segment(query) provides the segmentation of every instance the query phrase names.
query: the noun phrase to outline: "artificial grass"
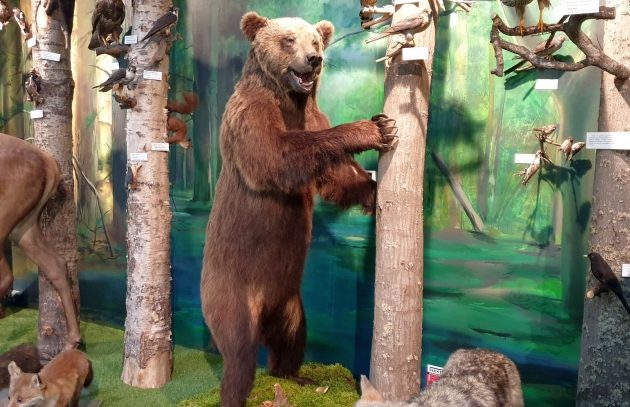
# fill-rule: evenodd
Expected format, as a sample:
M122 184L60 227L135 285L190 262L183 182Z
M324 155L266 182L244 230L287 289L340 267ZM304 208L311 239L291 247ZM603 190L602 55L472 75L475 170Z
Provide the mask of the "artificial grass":
M81 322L82 335L87 346L86 352L91 361L95 376L93 382L83 393L82 399L103 400L103 407L137 407L144 406L161 407L171 406L192 407L218 407L220 376L222 367L220 357L208 355L201 351L178 346L174 346L174 368L171 381L163 388L147 390L134 388L123 384L120 379L122 371L123 339L124 334L122 330L88 322ZM280 383L289 401L296 407L351 407L359 398L354 380L350 372L338 364L329 366L312 363L302 366L301 375L318 384L301 386L292 381L272 377L261 371L257 376L255 386L247 402L247 407L259 407L265 400L274 400L274 383ZM7 308L7 317L0 320L0 354L21 343L36 343L37 311L32 309ZM320 393L315 390L319 387L329 387L325 393Z
M318 384L301 386L293 381L270 376L266 373L262 372L257 375L255 386L250 395L247 402L247 407L260 407L264 401L274 400L274 384L279 382L287 398L291 404L297 407L351 407L359 398L356 388L356 383L350 372L339 364L331 365L324 365L313 363L308 363L301 368L300 375L313 381ZM179 407L219 407L219 389L213 389L207 394L200 395L180 403ZM324 393L316 392L317 387L328 388Z
M86 352L92 363L95 376L93 382L83 394L83 398L103 400L103 407L149 406L156 407L176 406L180 402L197 394L218 388L220 382L221 362L219 356L208 356L202 351L176 346L174 348L174 368L171 381L161 389L144 390L125 385L120 379L122 371L123 334L122 330L87 322L81 322L81 332L87 346ZM7 308L7 318L0 319L0 354L23 342L36 343L37 311L32 309Z

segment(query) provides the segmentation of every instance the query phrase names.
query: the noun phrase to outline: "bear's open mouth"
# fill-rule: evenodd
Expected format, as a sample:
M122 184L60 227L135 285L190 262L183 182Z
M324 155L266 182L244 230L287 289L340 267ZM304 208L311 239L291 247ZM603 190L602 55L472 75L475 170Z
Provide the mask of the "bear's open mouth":
M309 92L312 90L314 83L314 72L301 73L291 69L290 72L290 77L294 90L299 91L305 92Z

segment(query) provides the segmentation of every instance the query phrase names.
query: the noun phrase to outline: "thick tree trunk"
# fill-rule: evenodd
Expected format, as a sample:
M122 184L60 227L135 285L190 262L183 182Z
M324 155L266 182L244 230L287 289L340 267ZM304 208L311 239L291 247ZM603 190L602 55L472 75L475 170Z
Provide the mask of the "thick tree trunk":
M137 67L137 87L131 92L137 101L137 106L127 112L127 149L129 166L138 169L129 191L127 203L128 221L127 243L128 249L128 275L126 309L124 365L122 379L126 384L143 388L159 388L169 381L172 368L170 246L171 211L169 197L168 156L165 152L151 151L151 143L166 141L166 106L168 87L169 58L165 53L164 39L157 35L148 44L142 42L134 46L129 54L129 64ZM171 0L136 0L134 12L133 32L141 40L159 17L167 13L172 4ZM143 79L143 71L162 71L163 81ZM132 153L146 153L149 161L131 161Z
M376 230L376 268L374 326L370 380L387 400L405 400L419 391L422 326L423 248L423 181L430 86L435 38L434 25L432 21L428 28L415 36L415 46L428 46L429 58L423 61L402 61L400 54L394 58L386 73L384 113L397 120L399 140L396 150L382 155L379 161ZM403 10L413 11L416 5L406 4L397 8L392 24L405 17ZM420 9L429 9L429 3L425 0L419 3ZM388 54L393 44L391 38Z
M49 205L42 215L42 224L45 237L56 249L58 254L66 260L69 279L75 304L78 310L79 298L77 267L76 211L74 196L74 185L72 161L73 142L72 133L72 105L74 86L70 61L70 43L66 49L66 40L62 29L66 26L61 12L58 8L49 18L40 0L32 0L33 23L31 29L39 44L32 49L33 68L38 72L42 79L42 95L46 101L41 108L45 114L43 118L33 120L35 144L52 155L59 163L61 169L63 193L57 197L54 205ZM39 283L39 305L38 346L43 360L49 360L64 348L66 333L66 318L57 292L52 285L40 272ZM60 54L60 62L42 59L42 52L49 52ZM48 213L52 206L53 214Z
M630 320L616 296L611 293L603 293L598 297L585 300L582 343L576 406L627 406L630 401L630 369L628 365L630 358ZM591 226L591 251L599 252L607 261L619 277L622 265L630 263L630 215L630 151L598 150L596 159ZM630 79L620 89L616 89L613 76L603 73L602 92L600 104L599 131L627 131L630 120ZM626 0L612 0L611 6L617 6L616 19L605 23L605 33L603 41L603 49L606 54L613 55L624 65L630 65L630 46L627 28L630 23L630 3ZM625 297L630 301L630 285L622 281ZM594 286L594 278L589 274L589 288Z

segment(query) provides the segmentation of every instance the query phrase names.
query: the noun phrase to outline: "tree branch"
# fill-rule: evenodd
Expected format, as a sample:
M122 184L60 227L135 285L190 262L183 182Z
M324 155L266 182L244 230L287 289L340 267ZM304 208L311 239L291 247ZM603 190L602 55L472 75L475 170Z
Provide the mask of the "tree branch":
M563 71L576 71L592 65L597 67L613 75L619 80L624 81L630 77L630 68L614 60L605 54L599 47L595 46L587 35L580 30L583 22L590 19L609 20L615 19L615 8L600 6L599 12L577 15L572 15L565 23L566 15L558 23L546 26L543 31L554 34L559 31L565 32L567 36L585 55L585 59L575 63L570 63L558 61L537 55L526 47L503 40L498 33L510 36L521 36L518 27L510 28L496 14L492 18L493 24L489 39L494 49L497 66L490 72L498 77L503 76L504 72L503 49L518 55L538 68L553 69ZM525 27L524 35L532 35L538 33L537 26Z

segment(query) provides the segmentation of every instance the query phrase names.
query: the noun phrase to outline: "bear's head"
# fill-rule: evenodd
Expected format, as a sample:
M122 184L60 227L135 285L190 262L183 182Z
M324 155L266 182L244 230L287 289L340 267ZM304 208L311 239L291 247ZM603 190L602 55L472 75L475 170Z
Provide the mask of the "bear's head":
M334 27L331 22L325 20L313 25L299 18L288 18L268 19L250 11L242 17L241 24L241 29L248 40L252 42L252 51L249 58L254 58L266 76L287 91L293 91L304 94L312 93L323 65L324 50L329 44L334 32Z

